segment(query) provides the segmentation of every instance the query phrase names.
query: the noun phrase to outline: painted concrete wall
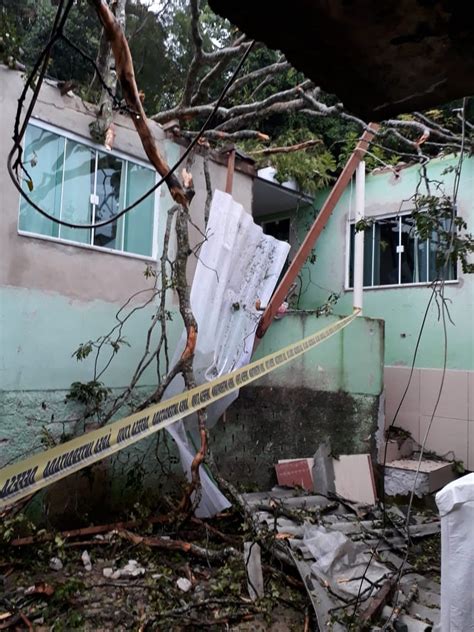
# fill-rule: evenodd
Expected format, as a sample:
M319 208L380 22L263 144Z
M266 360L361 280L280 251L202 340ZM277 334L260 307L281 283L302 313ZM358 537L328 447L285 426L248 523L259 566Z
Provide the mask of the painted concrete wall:
M0 465L41 448L44 428L56 436L80 431L73 421L77 408L63 402L72 381L89 381L93 374L93 356L80 363L70 356L80 343L110 331L120 307L133 293L151 288L143 273L149 258L129 256L17 234L19 199L2 162L0 168L3 226L0 235L2 266L0 271L1 381ZM267 484L272 478L275 459L313 453L322 438L332 437L336 451L365 451L372 448L378 420L379 396L382 388L383 324L377 320L359 319L346 330L289 367L273 374L251 389L244 389L241 400L211 436L226 470L245 463L246 480ZM79 99L60 95L53 85L44 85L35 113L40 120L89 138L88 125L94 118ZM126 324L122 334L132 345L123 347L102 380L117 394L128 382L144 347L144 335L154 310L153 304L139 311ZM259 350L259 356L299 339L336 319L317 319L313 316L289 315L284 321L274 323ZM136 450L118 455L113 462L95 466L93 480L96 508L102 505L112 483L106 481L105 471L123 463L139 463L147 471L152 471L157 458L143 459L154 448L151 442L142 442ZM0 100L3 124L0 130L0 146L9 147L17 96L22 86L20 75L0 67ZM202 158L197 155L192 167L196 191L192 206L191 246L200 243L203 239L205 187ZM60 484L47 498L51 512L63 513L69 497L76 507L83 495L84 477L68 478L66 499ZM118 115L115 148L132 157L146 158L129 120ZM234 176L234 197L250 211L252 199L252 180L237 170ZM153 125L153 132L169 163L174 163L182 149L166 137L159 125ZM225 188L226 169L222 165L210 163L212 188ZM159 196L161 221L158 230L162 236L167 211L173 203L164 187ZM151 366L142 380L142 389L151 388L156 382L156 366ZM175 316L169 330L171 347L181 329L179 316ZM292 424L292 449L285 445L289 423ZM244 435L232 431L232 424L247 425ZM169 309L176 312L176 298L171 295ZM190 281L196 264L191 260L188 271ZM240 437L241 445L235 446L229 435ZM127 481L127 473L121 465L121 480ZM252 452L253 467L244 454ZM127 309L135 309L138 299L131 302ZM228 448L233 450L232 458L226 457ZM266 444L253 440L258 435Z
M71 406L64 406L64 398L72 382L92 380L93 373L92 356L79 363L71 355L81 343L106 333L117 323L116 313L132 294L143 292L126 307L125 314L148 298L152 282L143 276L146 265L155 263L149 258L117 253L18 234L19 195L11 182L6 169L6 153L10 147L17 99L23 86L21 74L0 66L0 144L4 157L0 162L0 178L2 226L0 233L0 466L15 456L38 448L42 425L46 425L55 435L62 432L60 420L71 416ZM95 117L77 97L61 96L56 86L45 84L34 112L35 117L60 129L69 130L90 140L88 126ZM138 311L126 324L123 334L131 345L123 347L102 379L109 388L120 389L127 385L145 346L145 334L154 312L154 303ZM197 155L192 166L196 194L190 210L195 227L190 230L191 248L201 242L204 225L204 202L206 194L202 157ZM146 159L138 137L130 120L117 114L115 149L135 158ZM234 196L250 213L252 200L252 178L236 170L234 178ZM170 164L180 156L181 147L167 139L160 125L152 123L153 134ZM169 308L174 315L168 329L171 349L181 330L181 319L176 312L177 298L170 294ZM165 186L158 193L160 219L158 230L161 237L172 200ZM225 188L226 167L210 160L212 188ZM154 362L143 376L141 386L150 388L156 384L156 366ZM197 260L191 256L188 272L191 281Z
M241 390L239 398L226 413L225 418L211 431L211 446L215 447L218 462L225 476L243 483L253 483L265 488L275 483L274 465L279 459L312 457L322 441L329 442L334 454L372 453L375 460L380 420L380 398L383 388L384 331L383 321L359 317L342 331L307 353ZM308 314L292 313L273 323L257 350L256 357L261 357L313 333L336 321L338 316L318 317Z
M445 291L454 325L448 323L448 347L446 384L427 442L427 449L443 454L451 451L470 468L474 470L474 275L464 275L459 265L457 282L446 284ZM364 315L385 320L385 355L386 421L390 424L406 384L418 334L431 291L427 285L381 288L367 288L364 292ZM347 236L349 217L354 216L355 191L349 186L333 213L315 248L316 261L306 263L302 273L300 308L311 310L323 305L331 292L340 293L341 297L334 310L338 314L348 313L352 304L352 291L345 288L348 243ZM416 362L417 367L408 396L397 420L397 424L409 430L417 441L422 441L432 413L441 380L444 353L442 324L438 319L438 311L433 303L427 319ZM389 172L368 176L366 182L366 216L374 216L408 211L412 208L409 200L415 191L419 176L417 166L401 170L399 179ZM474 158L468 158L464 161L458 197L458 212L466 220L470 233L474 232ZM292 218L292 229L301 241L327 194L325 190L317 198L313 208L300 209ZM449 157L432 161L429 166L429 178L444 180L447 193L452 190L453 174L442 174L447 168L456 164L456 160Z

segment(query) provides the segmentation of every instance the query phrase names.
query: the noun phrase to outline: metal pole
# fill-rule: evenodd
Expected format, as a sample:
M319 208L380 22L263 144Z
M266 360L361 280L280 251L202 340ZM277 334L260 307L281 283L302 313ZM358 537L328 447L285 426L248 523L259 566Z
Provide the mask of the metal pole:
M279 285L275 291L262 316L256 332L256 344L258 344L258 339L262 338L273 320L278 309L285 299L290 289L326 224L330 216L351 178L357 166L362 159L372 139L379 128L378 124L370 123L360 139L356 147L328 196L306 237L292 261Z
M364 242L365 230L360 230L355 232L354 241L354 269L353 292L353 308L362 310L363 304L363 288L364 266ZM356 224L365 217L365 162L361 161L357 167L356 171L355 186L355 220Z

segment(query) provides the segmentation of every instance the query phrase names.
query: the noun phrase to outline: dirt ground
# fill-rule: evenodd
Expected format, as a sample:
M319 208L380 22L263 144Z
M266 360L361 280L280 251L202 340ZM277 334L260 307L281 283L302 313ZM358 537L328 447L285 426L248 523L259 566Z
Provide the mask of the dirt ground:
M254 602L250 601L245 566L242 554L217 561L206 560L185 552L163 550L131 542L118 531L85 538L66 538L50 533L35 533L36 540L48 537L48 541L18 546L11 543L19 536L29 532L29 525L6 523L2 533L3 541L0 554L0 589L0 629L65 632L71 630L98 631L147 630L209 630L293 632L313 629L307 596L299 577L290 575L268 552L263 555L264 597ZM219 533L210 531L204 524L185 527L179 534L181 538L215 552L231 546L223 538L232 540L233 549L241 551L244 534L236 532L235 515L218 521ZM85 567L89 557L91 566L90 571ZM164 537L176 537L176 533L170 533ZM151 529L149 525L146 532L152 537Z

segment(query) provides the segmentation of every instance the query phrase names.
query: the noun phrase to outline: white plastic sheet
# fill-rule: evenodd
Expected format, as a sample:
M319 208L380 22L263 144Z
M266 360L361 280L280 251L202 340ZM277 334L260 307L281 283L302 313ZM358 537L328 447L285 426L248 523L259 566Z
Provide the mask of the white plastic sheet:
M328 582L333 592L347 597L360 595L363 600L371 596L374 590L373 584L380 581L389 574L388 568L372 559L370 553L366 552L363 544L354 542L341 532L320 526L305 524L303 541L316 561L311 567L313 573L318 577ZM366 577L362 581L361 587L361 577Z
M289 251L290 245L264 234L261 227L255 224L251 216L228 194L216 190L213 196L206 233L207 238L199 253L199 258L191 290L191 306L198 324L198 334L194 368L197 383L201 384L242 366L250 360L257 325L262 314L254 307L258 298L263 306L269 301ZM196 414L167 428L178 445L184 470L189 477L191 463L195 453L195 447L190 445L186 430L194 432L197 427ZM231 505L201 468L202 496L196 515L203 517L211 516ZM226 409L237 397L239 393L233 393L208 407L208 428L212 427ZM184 390L183 378L179 375L168 387L165 396L169 397ZM183 333L172 361L173 365L177 361L185 345L186 337Z
M474 473L470 473L448 484L436 494L436 501L441 518L441 632L474 632Z

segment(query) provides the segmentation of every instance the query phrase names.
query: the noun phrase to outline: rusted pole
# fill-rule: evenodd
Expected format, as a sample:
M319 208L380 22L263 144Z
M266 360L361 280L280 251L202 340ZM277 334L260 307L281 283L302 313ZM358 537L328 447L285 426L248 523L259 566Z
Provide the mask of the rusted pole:
M267 306L263 314L256 332L256 343L263 337L274 318L278 309L285 299L292 285L310 253L336 205L349 182L357 166L364 157L365 152L378 129L379 125L371 122L360 138L354 151L348 160L309 231Z
M225 192L231 194L232 194L233 184L234 171L235 167L235 157L236 153L235 148L231 148L228 155L227 172Z

